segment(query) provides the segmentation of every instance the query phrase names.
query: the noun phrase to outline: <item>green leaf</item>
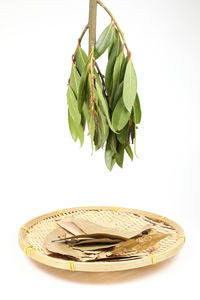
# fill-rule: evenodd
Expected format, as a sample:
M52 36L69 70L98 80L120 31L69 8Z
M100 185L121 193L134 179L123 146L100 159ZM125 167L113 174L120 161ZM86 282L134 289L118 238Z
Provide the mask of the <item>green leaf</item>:
M75 57L75 58L78 69L81 75L82 75L83 71L84 72L86 64L88 63L88 57L84 50L80 47L80 46L79 44L76 50Z
M90 114L91 115L90 113L89 104L90 99L91 91L89 80L89 75L86 81L85 86L85 91L86 91L84 100L82 108L82 114L84 115L84 119L88 122L87 123L89 129Z
M120 82L124 81L124 78L126 69L128 62L129 61L128 56L124 59L121 69L120 76Z
M111 96L112 90L112 83L113 77L112 79L113 74L113 70L116 58L113 54L109 59L108 63L107 64L105 78L105 84L106 90L108 95Z
M120 143L126 145L128 144L129 140L129 124L127 124L119 133L118 135L117 133L117 138Z
M113 152L113 153L117 153L117 144L116 135L111 131L110 130L109 139L108 137L109 141L110 147Z
M104 53L111 43L113 38L114 30L113 24L111 23L102 33L97 41L95 45L94 54L95 59L96 59L102 55Z
M99 75L96 71L95 69L94 71L94 75L95 73L96 80L101 88L102 88L102 82Z
M127 153L131 160L133 160L133 153L132 149L130 145L128 145L125 149Z
M134 114L133 116L133 120L132 124L130 124L129 128L129 132L132 143L133 144L134 144L134 140L136 135L136 131L135 128L136 130L134 120Z
M117 132L124 128L127 123L128 122L130 117L130 113L126 108L124 105L123 101L123 97L122 99L121 97L117 104L114 110L112 117L112 122L113 126Z
M107 167L110 171L112 170L115 163L114 154L114 153L111 148L109 142L109 140L108 140L106 145L105 154L105 162Z
M82 111L84 115L84 117L87 122L88 128L89 128L90 114L89 107L86 102L85 104L84 102L83 106L83 110Z
M81 115L81 124L84 132L85 128L86 120L84 112L82 110Z
M124 104L128 111L131 113L132 107L133 107L136 96L137 90L137 80L134 68L133 67L131 60L129 60L129 61L126 68L124 80L123 97Z
M123 145L119 143L118 142L117 152L114 157L116 162L117 163L119 167L123 168L124 154L124 145Z
M114 98L111 104L111 107L113 111L117 103L122 96L123 92L123 82L121 82L118 87L114 96Z
M72 66L70 78L70 86L72 89L76 97L78 96L78 93L80 81L81 79L79 74L73 62L72 65Z
M102 148L104 144L108 138L109 132L109 127L107 123L106 118L100 108L98 109L99 115L98 113L99 119L98 117L100 127L101 129L102 138L101 143Z
M139 98L137 93L136 98L134 104L134 108L135 118L136 124L139 124L141 121L141 113L142 115L141 110Z
M114 32L112 41L109 46L108 51L108 60L110 57L113 46L115 42L116 35L115 31L116 33L116 29L114 27Z
M105 78L105 84L106 90L109 96L111 96L112 90L113 72L114 67L117 56L119 55L122 49L122 46L120 38L118 32L115 37L113 46L111 50L110 51L109 59L107 64Z
M112 49L114 44L117 37L116 32L117 34L117 30L114 26L114 32L112 41L109 46L108 51L108 59L109 59L111 52Z
M73 91L69 85L67 93L67 100L69 108L70 114L72 118L77 125L79 125L81 121L81 116L79 112L78 107L77 101Z
M80 141L80 145L82 146L84 142L84 133L83 129L81 125L80 124L77 128L77 135Z
M74 141L76 142L78 137L77 136L74 124L74 122L69 112L69 108L68 111L68 122L71 135Z
M74 63L72 63L72 66L70 78L70 86L72 89L76 97L78 96L78 91L81 78L78 72Z
M119 86L120 74L121 69L123 61L124 61L125 57L124 58L124 54L122 51L117 58L114 66L113 75L113 83L112 90L111 101L113 100L114 96L118 86Z
M98 108L99 106L99 96L95 87L94 89L95 103L95 108ZM101 87L100 88L101 90Z
M116 54L116 56L118 56L122 50L122 44L120 36L118 31L115 27L114 30L113 41L108 50L108 59L109 59L112 53L115 52Z
M84 141L84 132L82 127L81 124L77 124L72 118L70 114L70 112L68 109L68 117L69 127L71 135L75 142L77 141L77 138L79 138L81 146L83 145Z
M79 86L77 101L78 101L78 107L80 114L82 111L83 104L86 99L87 90L87 86L88 70L88 66L87 64L82 72L81 79Z
M80 145L82 146L84 142L84 133L83 129L81 125L77 126L77 135L80 141ZM76 127L76 124L75 125Z
M115 132L115 130L113 126L112 125L109 114L109 110L108 106L107 101L104 96L103 97L102 91L98 83L96 81L96 88L99 99L103 110L107 119L107 121L112 131Z
M95 129L94 139L95 149L96 151L100 149L102 144L102 135L100 127L98 127L96 131Z

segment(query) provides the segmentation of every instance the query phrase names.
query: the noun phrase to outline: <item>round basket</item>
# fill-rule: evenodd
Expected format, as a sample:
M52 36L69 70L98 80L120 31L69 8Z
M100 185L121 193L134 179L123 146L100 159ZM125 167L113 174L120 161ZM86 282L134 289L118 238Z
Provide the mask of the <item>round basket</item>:
M124 208L112 207L81 207L77 208L74 208L59 210L55 212L49 213L33 219L20 228L19 235L19 243L22 250L31 258L43 264L53 267L73 271L102 272L127 270L130 269L142 267L161 262L175 255L182 247L185 241L184 231L179 225L163 216L143 211ZM66 216L71 216L85 219L101 225L104 225L109 222L113 222L116 229L127 231L131 231L133 228L138 230L148 223L154 224L154 228L160 232L165 233L169 233L171 234L159 242L159 248L152 253L142 253L144 254L141 258L136 260L118 261L81 262L68 260L61 258L55 258L48 255L45 246L45 240L47 235L59 226L55 222Z

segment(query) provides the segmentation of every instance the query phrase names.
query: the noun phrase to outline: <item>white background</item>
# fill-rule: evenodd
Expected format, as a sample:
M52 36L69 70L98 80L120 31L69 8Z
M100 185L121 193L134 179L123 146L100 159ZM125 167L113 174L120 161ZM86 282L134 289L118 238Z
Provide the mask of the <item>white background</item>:
M103 150L91 156L90 138L87 138L82 149L73 142L68 130L66 97L67 83L71 66L71 56L76 47L77 39L88 20L88 0L0 0L0 145L1 241L0 245L2 282L0 291L2 299L58 299L58 297L74 299L101 299L129 297L141 299L186 299L193 297L199 290L196 272L199 267L199 208L200 190L199 186L200 154L199 122L200 94L199 82L200 76L200 17L200 0L105 0L105 4L110 8L124 31L132 56L138 79L138 87L143 113L143 119L139 129L137 142L139 158L131 162L126 158L123 171L116 166L111 173L105 167ZM87 274L67 272L44 267L28 259L18 247L18 230L29 218L65 207L90 206L104 205L128 207L146 210L166 216L181 224L186 233L186 243L183 249L175 258L156 266L131 271L102 274ZM99 6L98 11L98 36L109 22L109 18ZM87 36L83 45L87 46Z

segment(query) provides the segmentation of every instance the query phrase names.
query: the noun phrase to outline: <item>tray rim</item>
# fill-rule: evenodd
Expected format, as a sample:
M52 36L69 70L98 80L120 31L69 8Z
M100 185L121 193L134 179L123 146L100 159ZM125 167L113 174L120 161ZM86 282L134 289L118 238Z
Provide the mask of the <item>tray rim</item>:
M161 262L170 258L177 254L184 244L185 240L185 235L184 231L180 225L168 218L154 213L136 209L119 207L105 206L86 206L82 207L78 207L68 208L51 212L46 214L41 215L32 219L27 222L20 228L19 233L19 243L20 247L29 257L38 262L51 267L72 271L98 272L102 272L119 271L126 270L143 267ZM168 250L160 254L155 255L153 254L142 258L137 260L133 260L114 262L81 262L68 260L57 258L50 257L31 247L31 245L27 245L26 239L28 232L23 228L29 228L38 222L46 218L53 216L58 216L62 215L58 212L70 212L77 211L80 210L111 210L123 212L129 212L137 214L146 216L151 218L162 219L168 224L175 228L179 236L176 243Z

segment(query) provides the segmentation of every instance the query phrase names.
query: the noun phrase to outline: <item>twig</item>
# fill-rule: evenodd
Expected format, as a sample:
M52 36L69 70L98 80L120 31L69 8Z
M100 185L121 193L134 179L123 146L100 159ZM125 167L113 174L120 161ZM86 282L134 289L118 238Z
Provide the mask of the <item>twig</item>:
M105 80L104 79L105 77L101 72L99 67L96 61L95 62L95 66L97 70L97 72L99 75L101 79L102 83L103 91L104 95L108 102L109 104L109 100L107 94L106 95Z
M116 26L121 36L125 47L126 47L127 53L127 54L130 60L131 55L131 52L128 47L125 39L124 34L120 28L114 17L110 11L101 1L102 0L97 0L97 3L106 11L113 21L115 26Z
M99 67L96 61L95 60L95 65L97 69L97 71L99 75L101 78L102 82L104 82L104 77L105 77L101 72Z
M81 35L78 39L78 46L81 46L81 42L85 34L89 27L89 25L87 24L84 29L82 33L81 34ZM75 61L75 57L77 49L77 47L73 55L72 56L72 60L74 64L76 64Z
M80 47L81 43L81 42L85 34L89 27L89 25L87 24L84 29L81 35L78 40L78 44Z

